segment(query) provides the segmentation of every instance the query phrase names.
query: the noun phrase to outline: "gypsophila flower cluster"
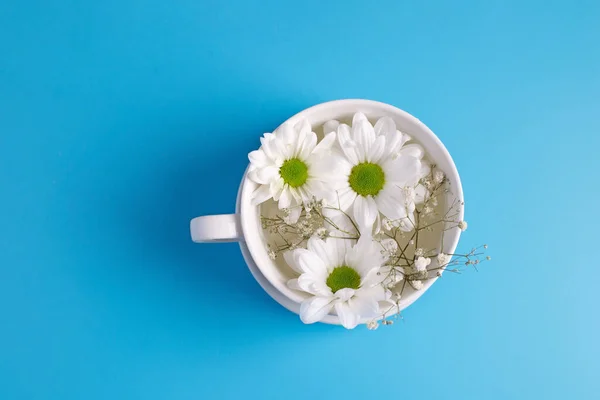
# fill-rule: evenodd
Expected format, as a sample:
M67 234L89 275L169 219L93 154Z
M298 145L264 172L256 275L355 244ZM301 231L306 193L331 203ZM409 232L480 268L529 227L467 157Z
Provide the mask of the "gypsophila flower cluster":
M370 330L375 330L379 327L379 323L378 322L373 320L374 321L369 321L367 324L367 328Z

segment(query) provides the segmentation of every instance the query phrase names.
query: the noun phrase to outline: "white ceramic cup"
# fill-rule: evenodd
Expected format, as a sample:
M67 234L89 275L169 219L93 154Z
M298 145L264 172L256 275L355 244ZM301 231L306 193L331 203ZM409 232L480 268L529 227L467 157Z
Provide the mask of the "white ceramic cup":
M290 311L299 314L300 304L306 297L301 293L288 288L287 283L288 279L268 256L260 220L259 207L251 205L251 195L258 185L248 178L246 169L238 192L236 208L236 214L213 215L194 218L190 224L192 241L200 243L209 242L239 242L245 260L252 274L266 292L275 300ZM462 201L463 197L461 184L457 169L450 155L442 143L430 129L415 117L393 106L375 101L356 99L349 99L322 103L304 110L290 118L287 122L294 124L302 118L306 118L314 130L329 120L348 120L357 112L362 112L372 121L384 116L392 117L399 130L409 135L424 147L429 159L446 174L452 189L452 196ZM460 229L453 229L445 233L443 252L452 254L458 244ZM425 282L423 289L409 293L400 301L400 310L404 309L414 302L432 285L436 277ZM327 315L322 322L334 324L340 324L336 315ZM459 218L463 220L463 210L461 206Z

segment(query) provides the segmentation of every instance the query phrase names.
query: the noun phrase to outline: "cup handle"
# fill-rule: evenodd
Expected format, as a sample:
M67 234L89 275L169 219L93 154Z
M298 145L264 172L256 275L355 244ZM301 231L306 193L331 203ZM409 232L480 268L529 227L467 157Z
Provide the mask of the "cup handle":
M239 214L224 214L222 215L213 215L197 217L191 220L190 225L190 231L192 240L197 243L216 242L229 242L240 241L242 237L239 221Z

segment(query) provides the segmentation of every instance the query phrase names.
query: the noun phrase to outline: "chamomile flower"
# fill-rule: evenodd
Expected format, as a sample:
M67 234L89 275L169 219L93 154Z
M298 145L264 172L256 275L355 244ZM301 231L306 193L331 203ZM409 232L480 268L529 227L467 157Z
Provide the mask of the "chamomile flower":
M406 139L396 128L394 121L388 117L383 117L373 126L361 112L354 115L351 127L341 123L337 128L338 154L336 173L332 183L336 191L340 208L346 211L350 210L362 233L370 233L373 224L379 220L379 213L391 220L399 220L407 217L408 213L414 210L408 210L404 205L410 205L415 202L410 198L408 204L404 188L414 188L420 179L429 172L429 166L422 161L424 152L421 146L415 144L404 146Z
M261 139L261 149L249 153L250 164L248 177L259 185L252 195L253 204L258 205L271 198L277 202L280 209L290 209L289 221L295 222L302 211L300 205L311 201L314 196L322 199L325 188L324 181L329 169L328 165L322 166L321 164L335 140L335 132L327 134L321 142L317 144L317 137L307 120L304 119L294 125L287 123L280 127L273 133L266 133Z
M380 253L378 244L371 239L361 238L354 246L351 240L332 238L323 240L318 237L311 237L308 241L306 249L298 249L284 253L285 262L300 275L297 279L292 279L287 283L290 288L308 293L313 295L301 303L300 317L303 322L308 324L322 320L328 313L334 309L342 325L348 329L352 329L364 318L376 318L380 313L378 301L385 301L385 291L381 284L381 278L378 272L385 259Z

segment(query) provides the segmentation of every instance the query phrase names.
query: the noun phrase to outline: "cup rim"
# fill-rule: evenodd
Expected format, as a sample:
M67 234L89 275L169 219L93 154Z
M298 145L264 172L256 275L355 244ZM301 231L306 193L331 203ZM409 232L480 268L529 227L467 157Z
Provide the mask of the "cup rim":
M463 192L459 174L451 155L438 137L420 120L407 112L389 104L365 99L344 99L321 103L300 111L282 123L289 122L293 124L302 118L307 118L313 127L322 125L325 121L351 115L357 112L363 112L371 119L389 115L398 125L407 126L415 129L399 129L415 138L418 143L422 145L434 163L446 166L442 169L451 183L453 196L464 203ZM238 209L243 236L242 252L254 276L265 290L278 302L291 311L299 313L299 306L304 297L288 287L286 283L281 281L277 266L268 256L266 247L263 242L258 206L251 206L251 195L257 185L248 178L248 167L243 177L238 196ZM400 311L409 306L426 292L438 278L434 277L425 282L423 289L413 292L400 302ZM445 239L444 250L448 253L453 253L458 243L461 231L457 227L449 232L449 238ZM323 322L334 324L339 324L337 317L331 314L326 316ZM464 206L460 206L459 219L464 219ZM264 279L259 279L256 273L260 273ZM272 293L274 289L278 293Z

